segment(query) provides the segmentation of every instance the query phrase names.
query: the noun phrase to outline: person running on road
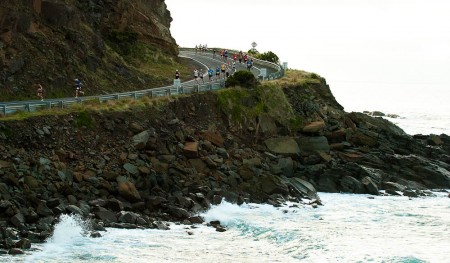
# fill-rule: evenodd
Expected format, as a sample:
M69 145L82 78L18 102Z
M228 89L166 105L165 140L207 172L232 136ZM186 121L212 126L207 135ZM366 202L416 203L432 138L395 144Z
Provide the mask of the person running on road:
M250 71L253 65L253 60L252 59L248 59L247 62L247 70Z
M224 60L227 61L228 57L228 50L225 50L224 53Z
M199 77L202 82L203 84L204 82L204 76L203 71L201 68L199 72Z
M216 70L216 79L217 81L220 77L220 67L217 67Z
M82 89L82 84L80 80L76 78L75 80L76 96L74 97L78 98L79 95L84 95L84 91L80 90Z
M214 74L214 70L211 68L209 68L208 73L209 80L211 83Z
M178 70L176 70L175 75L175 79L179 79L180 78L180 74Z
M216 49L214 47L213 52L213 57L216 57Z
M44 90L41 84L38 83L36 86L37 86L37 96L41 99L39 100L43 101L43 94Z
M197 69L195 69L194 72L194 78L197 83L198 83L198 81L199 73Z
M225 78L226 65L223 63L221 66L221 77L224 78Z
M241 50L239 53L239 62L241 65L243 57L243 53Z
M233 75L236 71L236 63L234 60L232 63L232 73Z
M233 57L234 62L238 61L237 60L237 54L235 53L234 52Z

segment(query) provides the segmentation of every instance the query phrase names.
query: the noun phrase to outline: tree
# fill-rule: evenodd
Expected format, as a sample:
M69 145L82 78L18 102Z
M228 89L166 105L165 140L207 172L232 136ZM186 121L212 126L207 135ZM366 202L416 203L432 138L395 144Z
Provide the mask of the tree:
M279 58L276 54L271 51L267 51L269 52L262 53L257 55L256 57L259 59L267 61L274 63L279 64Z

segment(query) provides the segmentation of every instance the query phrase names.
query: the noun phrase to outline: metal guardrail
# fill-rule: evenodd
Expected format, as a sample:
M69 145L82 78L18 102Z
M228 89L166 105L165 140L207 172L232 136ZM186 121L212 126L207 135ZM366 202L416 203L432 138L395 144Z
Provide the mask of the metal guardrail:
M90 96L75 98L51 99L43 101L13 102L9 103L0 103L0 114L6 116L9 114L22 111L29 112L45 109L60 108L67 108L74 104L92 101L103 102L130 98L133 99L138 99L146 96L151 97L157 97L187 94L218 90L225 87L225 82L223 79L212 82L208 82L196 84L182 84L178 87L172 86L168 86L137 91L111 94L94 96ZM256 64L266 66L277 71L268 75L267 79L276 79L284 76L284 69L280 66L274 63L257 59L253 59ZM181 50L191 51L195 49L183 49Z

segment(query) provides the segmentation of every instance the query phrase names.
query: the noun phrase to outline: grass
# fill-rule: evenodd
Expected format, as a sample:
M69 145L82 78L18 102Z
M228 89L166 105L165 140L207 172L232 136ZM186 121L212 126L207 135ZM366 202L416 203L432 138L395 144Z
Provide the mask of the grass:
M173 97L158 97L152 98L147 96L136 100L131 98L127 98L102 102L96 100L86 101L82 101L84 103L74 104L67 108L62 109L60 108L44 109L32 112L20 111L9 115L5 117L0 117L0 121L8 121L21 120L34 117L53 115L66 115L70 113L78 112L82 113L87 112L114 111L119 112L143 109L147 107L153 107L157 109L160 109L169 102L173 100ZM94 123L90 123L86 115L80 121L76 121L77 126L85 126L89 127ZM179 95L183 97L188 95Z
M285 75L283 78L269 81L271 83L281 86L291 85L294 84L304 86L302 85L309 84L315 84L320 83L320 81L321 77L315 73L312 73L299 70L287 70L286 72L285 70Z

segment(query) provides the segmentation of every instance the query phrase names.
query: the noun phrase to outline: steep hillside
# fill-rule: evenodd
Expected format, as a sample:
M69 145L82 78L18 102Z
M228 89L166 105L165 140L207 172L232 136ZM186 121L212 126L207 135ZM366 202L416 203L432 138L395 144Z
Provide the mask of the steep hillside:
M25 1L1 0L0 8L0 101L29 98L35 98L35 91L31 85L38 82L44 86L47 97L74 96L74 78L81 79L90 94L98 94L116 91L134 90L158 86L171 82L174 69L181 67L176 59L178 48L169 30L172 19L163 0L119 0L115 1L95 0L29 0Z

